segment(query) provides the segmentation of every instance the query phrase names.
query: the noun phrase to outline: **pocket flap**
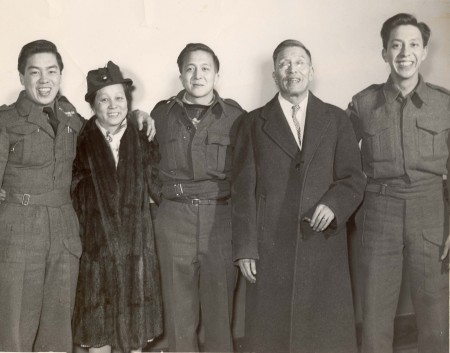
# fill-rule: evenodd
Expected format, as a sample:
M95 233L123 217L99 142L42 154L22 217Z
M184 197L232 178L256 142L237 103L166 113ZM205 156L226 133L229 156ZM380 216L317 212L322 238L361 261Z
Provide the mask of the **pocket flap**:
M214 144L225 145L225 146L230 144L230 137L229 135L221 134L214 132L209 131L208 133L207 140L207 144Z

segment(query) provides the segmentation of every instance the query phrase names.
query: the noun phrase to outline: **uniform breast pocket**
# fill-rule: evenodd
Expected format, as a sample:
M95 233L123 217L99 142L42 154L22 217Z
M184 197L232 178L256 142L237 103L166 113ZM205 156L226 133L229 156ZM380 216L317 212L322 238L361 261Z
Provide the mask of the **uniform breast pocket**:
M11 128L10 133L11 134L9 160L14 163L30 166L38 166L50 162L53 155L53 139L45 132L41 130L38 126L31 125L29 126L23 126Z
M386 121L378 121L374 122L365 128L365 137L363 141L364 146L370 151L370 154L375 162L390 161L394 160L395 156L395 151L393 129L390 124Z
M64 139L65 153L66 159L71 160L73 160L75 156L76 150L77 133L73 129L68 126L67 125L64 131Z
M230 140L230 136L226 134L222 134L215 132L209 131L207 136L206 145L206 162L209 170L215 170L221 172L225 170L225 166L231 162Z
M447 142L450 126L450 119L444 115L438 118L426 117L419 117L417 120L417 133L418 149L420 156L426 159L435 159L446 158L448 151Z

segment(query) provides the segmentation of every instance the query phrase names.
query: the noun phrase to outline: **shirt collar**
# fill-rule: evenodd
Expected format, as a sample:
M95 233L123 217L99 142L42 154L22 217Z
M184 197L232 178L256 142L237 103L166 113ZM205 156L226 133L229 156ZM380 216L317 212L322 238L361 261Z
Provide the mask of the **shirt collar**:
M115 131L111 133L107 129L100 125L97 118L96 117L95 122L97 126L100 130L106 139L109 136L113 137L112 138L121 136L120 131L123 135L123 133L127 125L127 121L126 117L121 123L115 130Z
M283 111L292 111L292 106L295 106L291 102L286 99L279 93L278 94L278 99ZM309 97L309 91L307 91L307 95L306 96L298 105L300 106L300 110L304 112L306 109Z

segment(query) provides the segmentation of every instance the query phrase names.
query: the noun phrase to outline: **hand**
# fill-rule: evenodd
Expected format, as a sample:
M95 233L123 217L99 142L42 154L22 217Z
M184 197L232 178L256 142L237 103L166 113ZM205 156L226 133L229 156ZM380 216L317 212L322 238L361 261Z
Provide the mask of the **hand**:
M241 272L246 279L251 283L255 283L256 281L256 260L254 259L239 259L238 262Z
M446 240L444 245L443 252L441 256L441 260L443 261L448 255L450 247L450 233Z
M333 212L328 206L321 204L319 204L316 208L313 215L311 219L310 225L313 229L315 231L320 232L325 230L335 218L335 216Z
M152 141L156 133L155 124L154 120L151 118L149 114L143 111L139 110L134 110L131 115L132 119L134 119L134 122L137 123L138 129L141 130L146 126L146 134L148 137L148 141Z
M0 203L6 199L6 191L4 189L0 189Z

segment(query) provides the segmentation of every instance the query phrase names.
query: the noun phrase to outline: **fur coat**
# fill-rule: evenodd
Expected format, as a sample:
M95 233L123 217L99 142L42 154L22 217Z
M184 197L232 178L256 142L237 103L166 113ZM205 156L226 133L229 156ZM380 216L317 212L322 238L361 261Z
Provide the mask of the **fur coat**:
M128 124L121 140L117 170L113 156L107 142L95 122L95 115L86 124L80 135L73 170L72 195L74 206L80 222L80 234L83 246L73 321L74 343L90 347L99 347L107 344L124 352L144 347L148 341L162 333L162 305L160 291L159 266L155 249L153 228L149 208L149 184L151 168L156 155L153 148L132 124Z

